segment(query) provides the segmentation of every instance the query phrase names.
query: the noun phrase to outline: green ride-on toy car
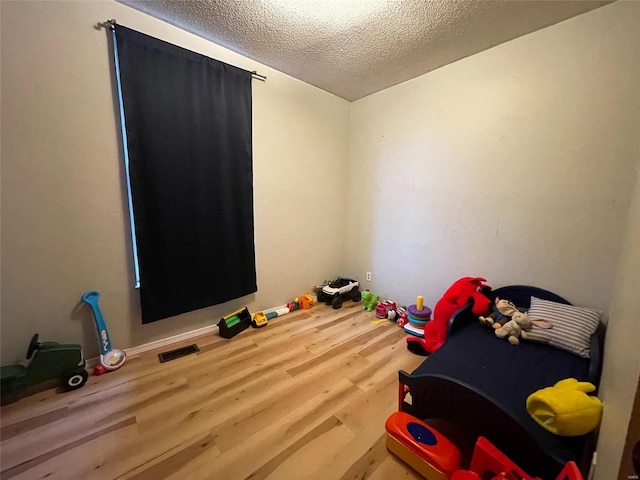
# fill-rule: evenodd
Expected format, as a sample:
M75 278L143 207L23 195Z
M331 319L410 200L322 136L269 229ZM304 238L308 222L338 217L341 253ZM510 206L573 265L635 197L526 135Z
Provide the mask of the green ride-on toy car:
M48 342L38 343L38 336L36 332L32 338L27 351L26 360L32 359L27 366L17 364L1 367L1 384L2 404L7 400L7 395L16 394L32 386L57 378L61 379L63 388L68 391L80 388L86 383L88 376L81 346L74 344L60 344L56 342Z

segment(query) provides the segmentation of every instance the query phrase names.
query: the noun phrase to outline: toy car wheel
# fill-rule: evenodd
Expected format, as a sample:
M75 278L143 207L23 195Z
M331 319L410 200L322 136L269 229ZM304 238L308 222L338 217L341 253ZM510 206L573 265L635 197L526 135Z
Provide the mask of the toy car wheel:
M357 289L351 291L351 299L355 302L357 302L361 300L361 292Z
M324 292L321 291L323 290L319 290L317 294L317 300L319 303L323 303L326 301Z
M88 378L88 373L83 369L67 373L63 378L64 388L68 391L75 390L81 388L86 382Z
M342 304L342 299L339 295L335 297L334 297L332 301L332 305L333 309L337 309L341 308Z

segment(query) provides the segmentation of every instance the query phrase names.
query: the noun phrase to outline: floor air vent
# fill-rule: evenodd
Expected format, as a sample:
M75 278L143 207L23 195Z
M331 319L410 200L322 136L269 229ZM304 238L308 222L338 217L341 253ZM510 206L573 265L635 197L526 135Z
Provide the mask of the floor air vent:
M161 363L162 363L182 357L200 351L196 344L191 345L187 346L165 352L159 353L158 356Z

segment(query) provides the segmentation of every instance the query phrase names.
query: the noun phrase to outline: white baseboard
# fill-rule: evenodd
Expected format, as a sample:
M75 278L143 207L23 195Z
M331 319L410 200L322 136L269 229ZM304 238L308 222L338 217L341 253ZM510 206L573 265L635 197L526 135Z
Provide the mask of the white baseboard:
M147 351L176 343L180 341L188 340L195 337L207 334L218 333L219 330L217 325L211 325L162 339L138 346L125 349L125 353L128 355L136 355Z
M169 345L181 341L190 339L202 335L211 333L216 334L219 330L217 325L211 325L187 332L138 346L125 349L125 353L129 356L139 354L154 349ZM84 360L88 368L93 368L99 364L99 357ZM274 311L287 306L286 304L262 311L265 313ZM316 300L314 296L314 303Z
M145 344L129 348L124 350L127 356L136 355L151 350L176 343L181 341L188 340L195 337L207 334L216 334L219 330L217 324L204 327L186 332ZM86 359L86 366L89 368L93 368L99 364L99 357L88 359Z

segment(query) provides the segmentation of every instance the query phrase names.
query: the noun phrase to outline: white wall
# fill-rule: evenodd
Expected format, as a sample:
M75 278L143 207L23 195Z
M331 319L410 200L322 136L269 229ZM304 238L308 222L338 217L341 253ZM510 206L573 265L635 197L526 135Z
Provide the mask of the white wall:
M374 272L370 288L377 293L408 303L421 293L432 306L453 280L466 275L484 275L492 286L516 283L537 285L557 292L574 303L599 308L610 314L600 395L606 405L599 440L596 480L616 478L640 367L638 297L640 293L640 177L640 2L618 2L496 47L352 104L350 148L350 210L347 218L346 269L363 279L366 270Z
M635 194L629 211L626 232L623 236L619 266L614 288L611 312L611 321L608 326L605 347L605 355L602 380L599 396L605 405L598 446L598 460L595 480L608 480L616 477L612 473L618 471L620 463L640 372L640 354L638 350L638 339L640 339L640 304L638 300L640 293L640 168L636 175Z
M478 54L352 104L350 148L351 187L347 225L346 262L349 272L363 279L366 270L373 273L372 291L404 303L414 301L416 295L425 295L425 301L432 306L451 283L462 275L485 276L492 286L519 283L536 285L556 291L574 303L608 310L616 276L619 251L634 179L633 170L637 163L640 68L639 38L640 3L617 2Z
M608 480L617 469L640 365L637 337L640 216L639 158L640 126L640 3L620 1L484 52L351 104L116 2L0 2L2 62L1 231L2 290L1 341L3 365L22 357L32 332L47 339L83 343L89 358L99 351L88 309L78 303L81 292L94 287L102 292L101 304L115 345L123 349L214 323L222 315L245 303L253 310L284 302L308 289L312 283L342 272L363 278L366 270L374 272L373 290L407 304L421 293L432 306L452 280L465 275L485 275L493 286L516 282L533 284L555 290L577 304L599 307L610 314L601 396L605 403L596 479ZM233 64L269 75L267 83L254 82L254 173L258 293L239 300L144 326L140 325L138 294L133 288L119 134L115 112L107 33L93 26L109 18L149 34ZM344 202L352 205L348 215L342 216Z
M221 316L247 304L252 311L285 303L298 295L309 292L312 285L339 272L343 260L344 216L349 103L116 2L2 2L1 7L2 87L2 298L1 327L2 365L23 358L31 334L39 331L41 339L82 343L87 357L97 356L98 342L89 309L79 302L82 292L92 288L101 291L101 305L114 346L123 349L216 323ZM267 75L267 83L253 81L255 236L259 292L235 301L146 325L141 325L138 292L134 291L119 128L116 117L108 33L94 25L112 18L126 26L226 62ZM321 203L332 215L319 215Z

